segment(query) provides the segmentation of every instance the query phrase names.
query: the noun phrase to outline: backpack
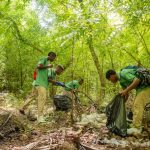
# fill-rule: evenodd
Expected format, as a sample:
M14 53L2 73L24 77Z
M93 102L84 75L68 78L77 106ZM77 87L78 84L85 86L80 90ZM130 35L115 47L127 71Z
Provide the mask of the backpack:
M36 80L37 72L37 68L35 68L33 74L33 79Z
M144 68L141 68L137 69L136 73L137 79L138 77L141 81L141 83L139 84L143 85L150 86L150 69Z
M127 66L121 69L121 70L126 69L135 69L136 70L140 68L141 67L137 66L136 66L131 65Z

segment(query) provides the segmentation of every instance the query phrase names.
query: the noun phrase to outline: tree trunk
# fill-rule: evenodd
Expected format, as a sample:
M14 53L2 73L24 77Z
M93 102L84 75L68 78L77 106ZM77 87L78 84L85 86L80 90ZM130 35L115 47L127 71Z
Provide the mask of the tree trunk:
M102 70L100 66L100 64L97 56L95 52L93 44L93 39L91 34L88 40L88 46L93 59L95 66L97 70L100 82L101 86L100 90L100 101L98 100L98 104L100 104L101 99L102 101L102 98L105 94L105 83Z
M100 66L100 64L98 58L98 57L95 52L93 44L92 29L92 27L90 23L88 22L87 22L89 34L88 36L89 36L87 39L89 49L93 59L95 65L97 70L100 82L101 87L100 90L100 98L97 102L99 106L101 99L102 101L102 98L105 94L105 82L103 76L103 72ZM78 0L78 1L80 4L81 9L84 11L84 5L82 0ZM89 19L90 17L91 16L87 16L86 19Z

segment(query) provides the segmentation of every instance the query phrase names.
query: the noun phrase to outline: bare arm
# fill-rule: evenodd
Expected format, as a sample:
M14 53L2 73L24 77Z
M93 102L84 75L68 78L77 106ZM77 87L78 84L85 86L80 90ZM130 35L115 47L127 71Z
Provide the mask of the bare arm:
M47 80L54 85L57 86L65 87L65 83L53 80L54 79L50 78Z
M127 88L120 92L121 95L123 96L127 96L128 95L128 91L129 92L133 89L134 89L139 85L140 81L141 80L137 78L136 77L133 81Z
M135 78L131 84L129 84L131 85L126 88L127 92L131 91L131 90L136 88L139 84L141 80L137 78Z

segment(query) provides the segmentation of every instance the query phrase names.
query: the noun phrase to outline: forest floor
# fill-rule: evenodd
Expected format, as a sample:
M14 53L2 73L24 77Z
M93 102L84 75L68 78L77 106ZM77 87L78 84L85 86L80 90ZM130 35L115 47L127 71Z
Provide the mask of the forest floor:
M16 97L13 96L7 93L1 93L0 96L1 105L0 110L0 150L122 150L150 150L150 142L149 137L147 133L143 133L138 136L125 137L125 138L115 135L109 132L105 125L106 123L106 118L105 114L96 112L92 110L92 112L87 114L83 114L80 121L76 121L73 125L70 120L70 113L59 112L55 112L51 109L49 109L49 114L47 117L47 123L38 124L37 121L29 121L29 116L20 114L18 109L13 107L17 101ZM33 106L30 110L34 110Z

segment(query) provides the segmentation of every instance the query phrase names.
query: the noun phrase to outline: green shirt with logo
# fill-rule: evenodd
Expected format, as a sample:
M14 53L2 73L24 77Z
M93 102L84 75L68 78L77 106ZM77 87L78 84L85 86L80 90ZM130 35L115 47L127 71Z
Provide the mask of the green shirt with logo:
M78 89L80 85L79 82L80 81L74 80L69 82L68 82L64 85L66 86L65 89L67 91L69 91L73 89Z

